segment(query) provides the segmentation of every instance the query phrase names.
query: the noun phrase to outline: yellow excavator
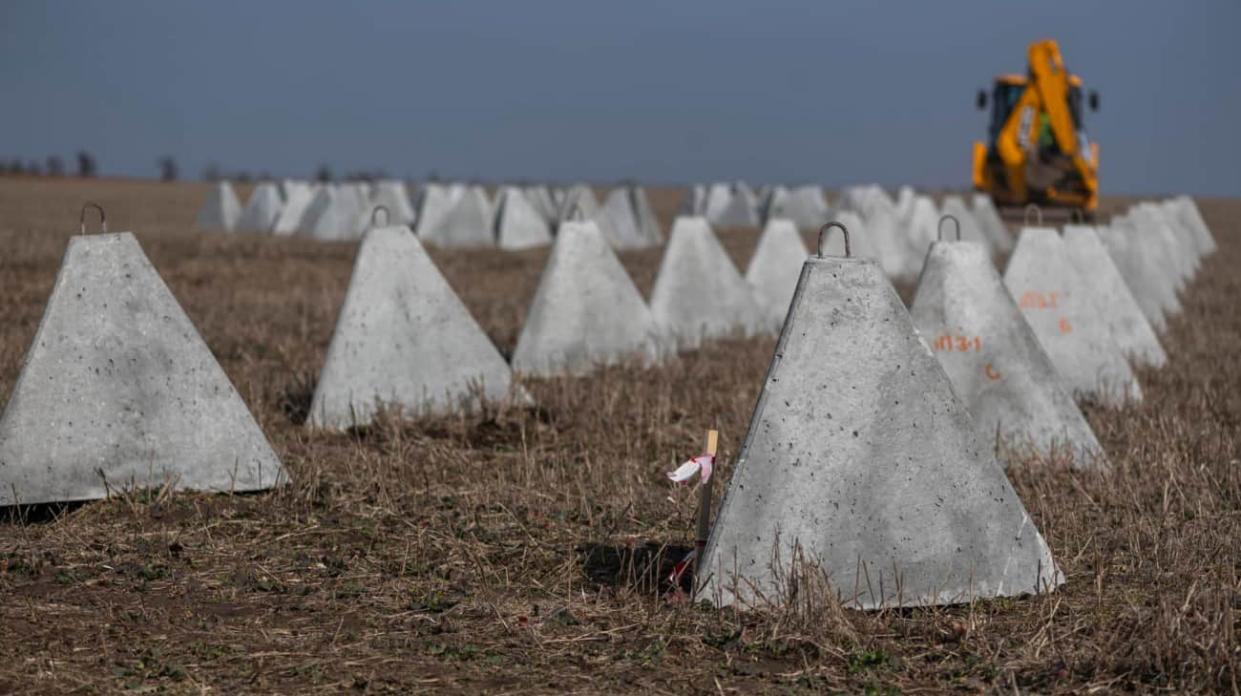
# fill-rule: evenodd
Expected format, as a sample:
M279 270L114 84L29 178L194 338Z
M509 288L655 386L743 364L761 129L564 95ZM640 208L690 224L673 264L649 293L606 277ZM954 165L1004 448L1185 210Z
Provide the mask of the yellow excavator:
M1026 75L1008 74L996 77L990 94L980 89L977 98L977 108L984 111L990 106L990 123L987 142L975 142L973 148L973 185L976 190L990 194L998 207L1023 207L1031 203L1046 207L1080 211L1086 219L1093 218L1098 202L1098 146L1087 138L1083 117L1083 107L1088 104L1091 111L1097 111L1099 105L1098 92L1091 91L1083 104L1082 80L1066 70L1057 41L1044 39L1028 46L1028 71Z

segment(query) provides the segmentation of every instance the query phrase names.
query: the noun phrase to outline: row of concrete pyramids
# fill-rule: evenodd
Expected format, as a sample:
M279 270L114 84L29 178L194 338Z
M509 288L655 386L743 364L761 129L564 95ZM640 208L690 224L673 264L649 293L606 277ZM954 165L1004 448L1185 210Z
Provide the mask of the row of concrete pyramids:
M279 235L296 234L322 240L357 239L374 224L410 225L425 243L445 247L497 247L508 250L519 250L549 245L560 224L571 217L594 220L615 249L644 248L662 243L662 234L644 189L632 185L614 188L600 206L589 186L577 185L564 189L542 186L499 188L494 203L481 186L429 183L420 188L416 202L411 202L404 184L398 181L356 182L341 184L311 184L287 180L278 185L271 182L258 183L244 209L227 181L214 184L196 220L197 227L206 230L270 232Z
M1070 225L1063 236L1049 228L1024 228L1003 279L994 267L987 246L976 241L937 241L930 246L912 306L907 313L878 263L865 258L811 257L803 266L775 354L699 569L698 593L720 605L789 601L803 584L797 561L823 574L845 604L863 608L940 604L1050 591L1064 581L1049 548L1013 490L992 449L988 434L1016 427L1027 439L1097 449L1097 442L1069 394L1074 382L1060 377L1070 340L1088 328L1096 336L1079 340L1075 348L1089 359L1102 335L1115 344L1102 352L1158 366L1165 358L1134 297L1166 294L1166 288L1186 280L1215 243L1191 200L1182 198L1138 206L1112 222L1129 244L1121 248L1136 268L1147 255L1170 260L1165 270L1123 281L1121 256L1090 227ZM1081 323L1066 332L1063 321Z
M694 185L688 189L681 205L681 215L702 216L711 224L720 227L755 227L766 221L777 219L789 220L800 229L817 229L828 221L830 216L823 190L819 186L805 185L790 188L783 186L768 186L755 190L743 181L730 184L717 182L709 185Z
M911 312L906 312L878 264L865 258L805 258L755 414L704 558L701 591L719 603L781 597L788 588L788 558L808 558L832 573L830 581L848 604L865 607L946 603L1052 589L1063 581L1044 539L1033 526L970 413L982 392L1038 392L1014 408L1032 420L1072 405L1059 381L1049 337L1074 337L1062 321L1095 326L1154 365L1162 359L1159 347L1129 325L1141 308L1133 295L1148 294L1161 317L1178 311L1172 300L1215 245L1196 208L1187 198L1137 206L1113 222L1123 247L1103 241L1088 227L1024 230L1002 281L978 242L941 241L930 248ZM9 503L98 498L112 488L168 484L210 490L254 490L279 483L285 472L226 377L130 234L74 238L10 402L0 420L0 489ZM310 417L326 423L330 391L345 395L351 418L357 418L360 393L400 388L430 399L511 398L511 373L406 227L373 228L364 240ZM534 365L554 354L558 371L573 357L587 370L609 351L658 358L649 334L614 334L606 313L654 326L662 308L654 295L648 309L594 222L568 222L559 236L522 335ZM661 273L688 270L673 252L718 271L730 265L704 219L679 219ZM436 383L400 381L411 363L471 366ZM697 285L668 285L662 316L684 316L678 297L693 295ZM1081 285L1082 269L1099 279L1103 293ZM1131 300L1126 317L1109 318L1125 296ZM786 237L790 224L771 226L771 239ZM576 307L567 331L557 317ZM402 315L397 332L376 332ZM1061 422L1051 437L1063 437L1072 424ZM732 306L726 290L715 289L721 305ZM948 361L958 354L975 358L973 363ZM982 375L989 387L968 390ZM1125 266L1138 270L1125 285Z
M768 302L770 288L785 279L807 256L797 231L785 221L774 223L743 279L703 218L677 218L648 306L594 220L562 222L509 366L431 262L417 236L403 225L373 229L364 237L312 406L310 426L344 428L367 423L381 407L420 413L441 413L473 408L479 399L512 400L513 372L534 376L583 375L599 366L627 360L658 362L677 350L698 347L705 338L734 334L747 335L776 331L789 301Z

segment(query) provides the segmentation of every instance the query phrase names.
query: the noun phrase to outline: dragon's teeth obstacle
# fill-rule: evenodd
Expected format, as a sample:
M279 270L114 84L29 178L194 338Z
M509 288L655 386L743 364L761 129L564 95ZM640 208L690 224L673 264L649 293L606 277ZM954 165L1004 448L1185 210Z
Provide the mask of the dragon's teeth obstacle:
M1059 372L1077 395L1095 398L1108 405L1119 405L1127 400L1142 401L1141 389L1120 348L1112 338L1104 319L1098 314L1090 285L1077 271L1059 234L1052 228L1026 227L1022 232L1004 275L1004 282Z
M905 309L879 267L870 260L813 257L805 262L790 310L699 569L698 594L720 605L786 603L806 583L800 572L821 573L845 605L867 609L967 602L975 599L1048 591L1063 581L1048 548L934 356L922 344Z
M251 491L274 487L288 477L255 420L195 328L130 233L77 236L71 239L42 319L0 422L0 505L26 504L96 499L124 489L162 487L211 491Z
M1106 250L1093 226L1069 225L1064 228L1064 243L1069 257L1080 277L1090 279L1090 294L1094 301L1097 314L1102 318L1112 338L1120 349L1135 365L1161 368L1167 361L1167 357L1154 331Z
M1005 458L1022 459L1032 451L1042 457L1069 454L1075 467L1103 466L1102 450L1091 427L1072 398L1070 387L1064 382L1003 283L985 246L970 242L942 241L932 244L910 310L915 325L950 378L955 391L971 413L985 439L1002 439Z
M308 426L341 429L369 423L382 407L412 415L460 413L475 409L483 402L500 402L510 397L511 369L406 226L389 226L370 229L360 245L352 276L313 399Z
M587 220L562 223L526 318L512 359L513 371L537 376L582 375L601 365L618 363L633 357L650 363L659 356L659 330L641 295L595 223Z
M745 279L751 286L768 324L777 331L784 320L797 283L797 275L808 254L799 231L792 221L784 218L774 218L767 223L757 245L746 272Z
M678 217L674 223L651 297L651 311L663 331L682 348L697 348L703 339L733 334L754 335L765 328L765 316L750 287L735 267L705 219L698 217Z
M202 230L219 231L234 231L241 214L241 207L238 199L230 184L226 181L219 181L213 185L203 206L196 217L196 227Z

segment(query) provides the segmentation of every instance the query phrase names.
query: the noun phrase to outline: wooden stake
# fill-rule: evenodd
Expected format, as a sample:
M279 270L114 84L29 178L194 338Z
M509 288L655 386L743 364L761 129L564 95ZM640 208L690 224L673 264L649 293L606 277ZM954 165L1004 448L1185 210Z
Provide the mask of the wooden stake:
M710 531L710 526L712 499L712 489L716 467L713 464L713 474L712 479L700 484L699 497L699 505L695 546L697 553L695 560L695 571L699 568L702 561ZM718 440L718 430L707 430L705 453L714 458L717 452Z

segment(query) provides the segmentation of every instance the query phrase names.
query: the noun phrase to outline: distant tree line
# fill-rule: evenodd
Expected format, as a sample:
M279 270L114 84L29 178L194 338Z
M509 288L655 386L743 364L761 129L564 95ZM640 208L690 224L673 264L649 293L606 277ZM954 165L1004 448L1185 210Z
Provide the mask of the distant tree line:
M51 155L42 161L30 159L0 157L0 176L59 177L70 175L64 159L57 155ZM211 162L203 169L201 179L212 183L225 179L239 182L262 181L274 179L269 172L262 172L256 175L244 170L225 172L217 163ZM93 155L83 149L76 154L76 170L72 175L83 178L94 178L97 174L97 164ZM166 155L156 161L159 179L166 182L179 181L181 170L174 156ZM356 170L345 173L339 180L346 181L373 181L389 178L388 173L380 167L372 170ZM332 182L338 179L329 165L322 164L314 172L312 178L320 182Z
M0 175L39 177L61 177L67 174L66 164L59 155L50 155L43 161L0 157ZM83 150L76 153L77 167L75 175L84 178L92 178L96 176L97 170L96 159L88 152Z

